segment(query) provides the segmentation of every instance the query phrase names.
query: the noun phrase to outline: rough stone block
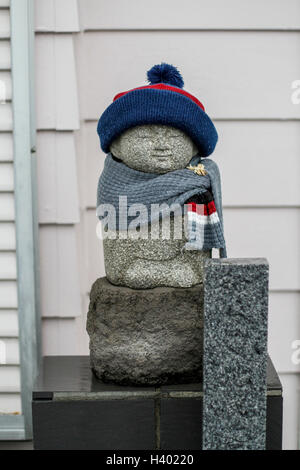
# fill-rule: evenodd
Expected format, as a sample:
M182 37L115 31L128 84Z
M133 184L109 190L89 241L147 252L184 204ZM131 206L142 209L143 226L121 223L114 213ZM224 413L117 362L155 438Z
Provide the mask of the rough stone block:
M204 272L204 346L203 369L204 391L203 422L203 449L243 449L247 450L264 449L266 440L266 385L267 339L268 289L268 262L264 259L214 259L205 261Z
M203 324L203 284L190 288L181 288L159 287L148 290L138 290L113 285L104 278L99 278L93 285L90 296L90 303L87 324L87 330L90 337L90 349L91 365L98 378L104 381L112 381L122 384L160 384L194 382L199 382L202 376Z

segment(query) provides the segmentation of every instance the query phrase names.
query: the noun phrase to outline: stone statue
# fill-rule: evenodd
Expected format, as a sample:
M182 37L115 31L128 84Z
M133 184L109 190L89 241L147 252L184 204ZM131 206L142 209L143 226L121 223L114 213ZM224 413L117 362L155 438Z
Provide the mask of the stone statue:
M202 282L202 258L211 256L211 250L199 251L184 251L183 247L187 240L185 234L186 230L185 221L186 217L178 215L177 226L180 238L176 238L176 221L173 216L168 220L170 228L169 237L164 239L161 220L152 226L152 230L156 236L144 238L142 234L136 238L130 235L124 240L117 230L115 240L108 237L103 239L105 267L107 277L109 281L116 285L122 285L134 288L151 288L159 286L184 287L190 287ZM199 153L191 138L182 131L171 126L161 125L143 125L128 129L112 142L110 149L112 154L130 168L144 172L162 174L167 172L186 168L194 155Z
M99 178L97 198L97 215L103 223L103 241L106 278L97 279L91 290L87 327L90 338L91 365L98 379L126 384L154 384L191 382L200 380L202 370L203 304L203 259L211 256L212 248L220 249L220 257L227 257L223 229L221 187L219 171L213 160L207 158L213 151L217 142L217 132L202 103L195 97L183 89L183 79L175 67L163 63L154 67L147 73L150 84L118 94L99 119L98 132L102 149L107 154L103 171Z

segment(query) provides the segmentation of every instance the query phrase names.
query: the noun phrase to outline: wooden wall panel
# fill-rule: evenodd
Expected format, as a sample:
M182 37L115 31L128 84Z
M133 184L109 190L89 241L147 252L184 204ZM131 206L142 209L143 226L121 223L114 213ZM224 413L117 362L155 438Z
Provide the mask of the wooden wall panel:
M0 101L1 105L6 101L10 101L12 98L12 87L11 76L10 72L6 71L2 71L1 73L0 71Z
M271 292L269 300L269 352L276 367L280 373L300 373L300 364L296 363L295 359L300 358L300 343L298 346L299 353L296 358L296 347L293 348L293 342L300 339L300 291L290 292L278 291L280 292Z
M81 202L84 207L96 208L97 194L97 186L99 177L103 169L105 160L105 156L100 147L99 138L97 132L97 121L92 121L83 123L82 136L83 144L81 147L81 152L80 156L84 163L84 173L81 173L82 177L81 185L82 187L82 193Z
M105 276L102 239L97 238L96 232L97 226L100 226L100 223L97 218L94 210L87 210L85 218L86 216L85 222L87 226L85 242L87 247L86 254L88 261L88 280L87 288L86 292L89 292L90 288L97 278Z
M79 128L78 102L74 52L73 47L73 39L71 34L56 35L52 34L40 34L36 36L36 91L37 113L37 129L73 130Z
M300 206L300 186L299 182L300 168L300 122L262 121L224 121L215 123L219 133L219 141L215 151L212 156L213 160L218 163L221 172L223 187L223 203L227 206Z
M9 70L11 67L10 45L9 41L5 40L1 40L0 43L0 70Z
M283 397L284 395L283 404L283 450L292 450L299 449L299 426L300 406L300 402L299 398L300 394L300 374L281 374L280 377L283 387Z
M35 2L35 27L37 32L74 32L79 31L79 21L77 4L77 0L39 0Z
M11 279L15 280L17 278L16 265L16 253L14 252L0 252L0 280L6 280Z
M39 132L37 136L38 189L39 205L39 223L79 223L79 209L76 158L74 140L74 136L72 132Z
M299 29L300 4L298 0L291 0L287 3L283 0L266 0L262 1L256 0L249 1L229 0L224 1L220 0L185 0L184 4L181 0L154 0L150 2L138 0L80 0L81 14L84 28L98 30L105 29L136 29L140 30L151 29L175 29L179 31L189 29L224 29L228 30L237 29L251 29L255 30L264 29L281 29L285 30L292 29Z
M5 365L0 364L0 414L21 414L20 383L20 371L18 366L20 362L19 353L17 295L16 248L15 224L13 222L15 218L14 195L13 143L12 131L13 127L12 104L12 91L10 45L10 12L8 8L10 4L10 0L0 0L0 344L0 349L5 348L5 358L1 355L1 360L6 359Z
M20 394L16 394L12 393L8 394L2 393L0 396L0 413L13 414L21 414L21 399Z
M16 281L8 280L2 280L0 283L0 309L5 309L9 308L16 309L18 304L17 303L17 288Z
M8 310L4 309L0 309L0 338L3 337L7 338L8 337L17 337L18 335L18 314L17 310L11 309Z
M127 31L85 32L83 39L84 43L79 60L79 65L82 69L84 86L80 89L84 119L98 119L100 115L118 93L146 83L146 72L152 65L165 61L178 66L185 80L185 89L202 100L208 114L214 118L225 119L300 119L300 107L291 102L291 84L298 78L300 66L300 33L292 32L283 34L278 32L225 32L165 31L152 32L148 31L137 32Z
M40 227L40 257L41 279L41 308L43 317L75 317L81 314L81 301L80 294L79 273L80 267L78 263L78 253L74 226L70 225L63 226L59 225L46 225Z
M0 193L0 221L4 221L6 222L15 220L15 216L14 199L13 194L7 193Z
M246 257L266 257L270 265L270 288L273 290L300 290L300 264L298 261L300 257L299 232L300 220L300 209L276 208L250 208L248 209L239 208L235 209L225 209L224 213L225 227L225 234L227 242L228 252L228 256L233 258Z
M0 393L4 392L8 392L15 393L20 391L20 370L19 366L14 366L10 365L6 366L0 365Z
M14 187L14 179L13 164L11 163L0 163L0 191L13 191Z
M8 9L6 9L1 11L0 20L0 37L1 39L5 39L10 37L10 14Z
M15 225L12 223L6 223L2 222L1 224L0 222L0 250L15 250L16 246L15 229Z
M1 162L5 162L12 161L13 159L13 144L12 133L9 133L1 132L0 137L0 160Z
M38 183L40 235L41 299L43 318L64 317L70 318L81 315L80 272L78 248L75 224L79 223L79 195L77 177L77 164L73 131L79 127L78 95L74 48L74 32L79 32L79 22L77 0L43 0L35 2L36 38L36 83L37 127L39 131L37 137ZM52 329L53 343L56 333ZM47 346L43 346L44 352L47 351Z
M20 363L19 350L19 343L18 338L2 338L1 341L5 344L6 354L6 364L9 365L19 365ZM0 397L0 402L1 400L1 395Z
M59 355L78 355L82 354L84 355L88 354L87 341L88 343L88 336L85 330L85 318L84 314L82 317L66 319L67 318L47 318L43 320L43 346L45 355L57 355L59 350Z
M0 129L5 132L6 131L12 131L12 110L11 103L7 102L0 105Z

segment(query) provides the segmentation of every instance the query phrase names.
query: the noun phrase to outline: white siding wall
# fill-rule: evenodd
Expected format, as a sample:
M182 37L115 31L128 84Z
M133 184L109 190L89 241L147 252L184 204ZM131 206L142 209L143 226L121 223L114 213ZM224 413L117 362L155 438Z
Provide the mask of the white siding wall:
M78 354L86 352L82 345L85 341L82 317L82 300L80 284L81 270L79 255L77 230L80 218L77 159L77 150L75 144L75 130L79 128L78 92L75 65L74 39L79 30L77 0L36 0L36 86L37 122L38 192L40 235L41 299L42 314L43 353L47 355L58 354Z
M16 252L15 229L13 157L12 116L12 106L10 42L10 19L9 0L0 0L0 350L5 357L0 354L0 414L17 414L21 412L20 386L20 366L18 336L18 315L17 310L18 306L17 295Z
M163 61L172 63L180 68L186 83L186 89L202 99L219 132L219 142L213 157L220 167L222 175L226 233L229 257L266 256L270 263L270 300L269 351L284 384L284 448L296 448L299 417L300 366L291 363L292 341L300 338L300 255L299 251L300 219L299 155L300 151L300 106L291 103L291 83L300 77L300 0L244 0L208 0L172 0L146 2L141 0L36 0L36 43L40 237L44 352L48 354L73 354L88 353L85 317L91 284L98 277L104 275L103 257L100 244L95 235L96 220L95 211L97 182L104 160L96 132L97 119L116 93L145 83L145 72L154 64ZM10 223L6 230L12 230L13 212L11 194L7 191L1 194L5 203L3 218ZM10 127L10 108L0 106L0 122ZM6 177L1 179L5 188L10 187L10 168L5 166ZM0 63L10 56L4 49ZM14 281L9 278L7 288L14 289ZM12 277L14 269L6 268Z

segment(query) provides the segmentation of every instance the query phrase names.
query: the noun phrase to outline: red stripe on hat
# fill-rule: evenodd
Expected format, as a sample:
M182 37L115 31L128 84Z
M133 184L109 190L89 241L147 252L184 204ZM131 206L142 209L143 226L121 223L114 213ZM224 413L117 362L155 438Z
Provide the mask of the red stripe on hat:
M174 87L163 83L159 83L159 84L144 86L132 89L118 94L114 97L113 101L115 101L121 97L132 91L146 89L156 89L172 91L183 95L190 99L195 103L204 111L205 111L205 109L202 103L195 97L189 93L177 87Z

